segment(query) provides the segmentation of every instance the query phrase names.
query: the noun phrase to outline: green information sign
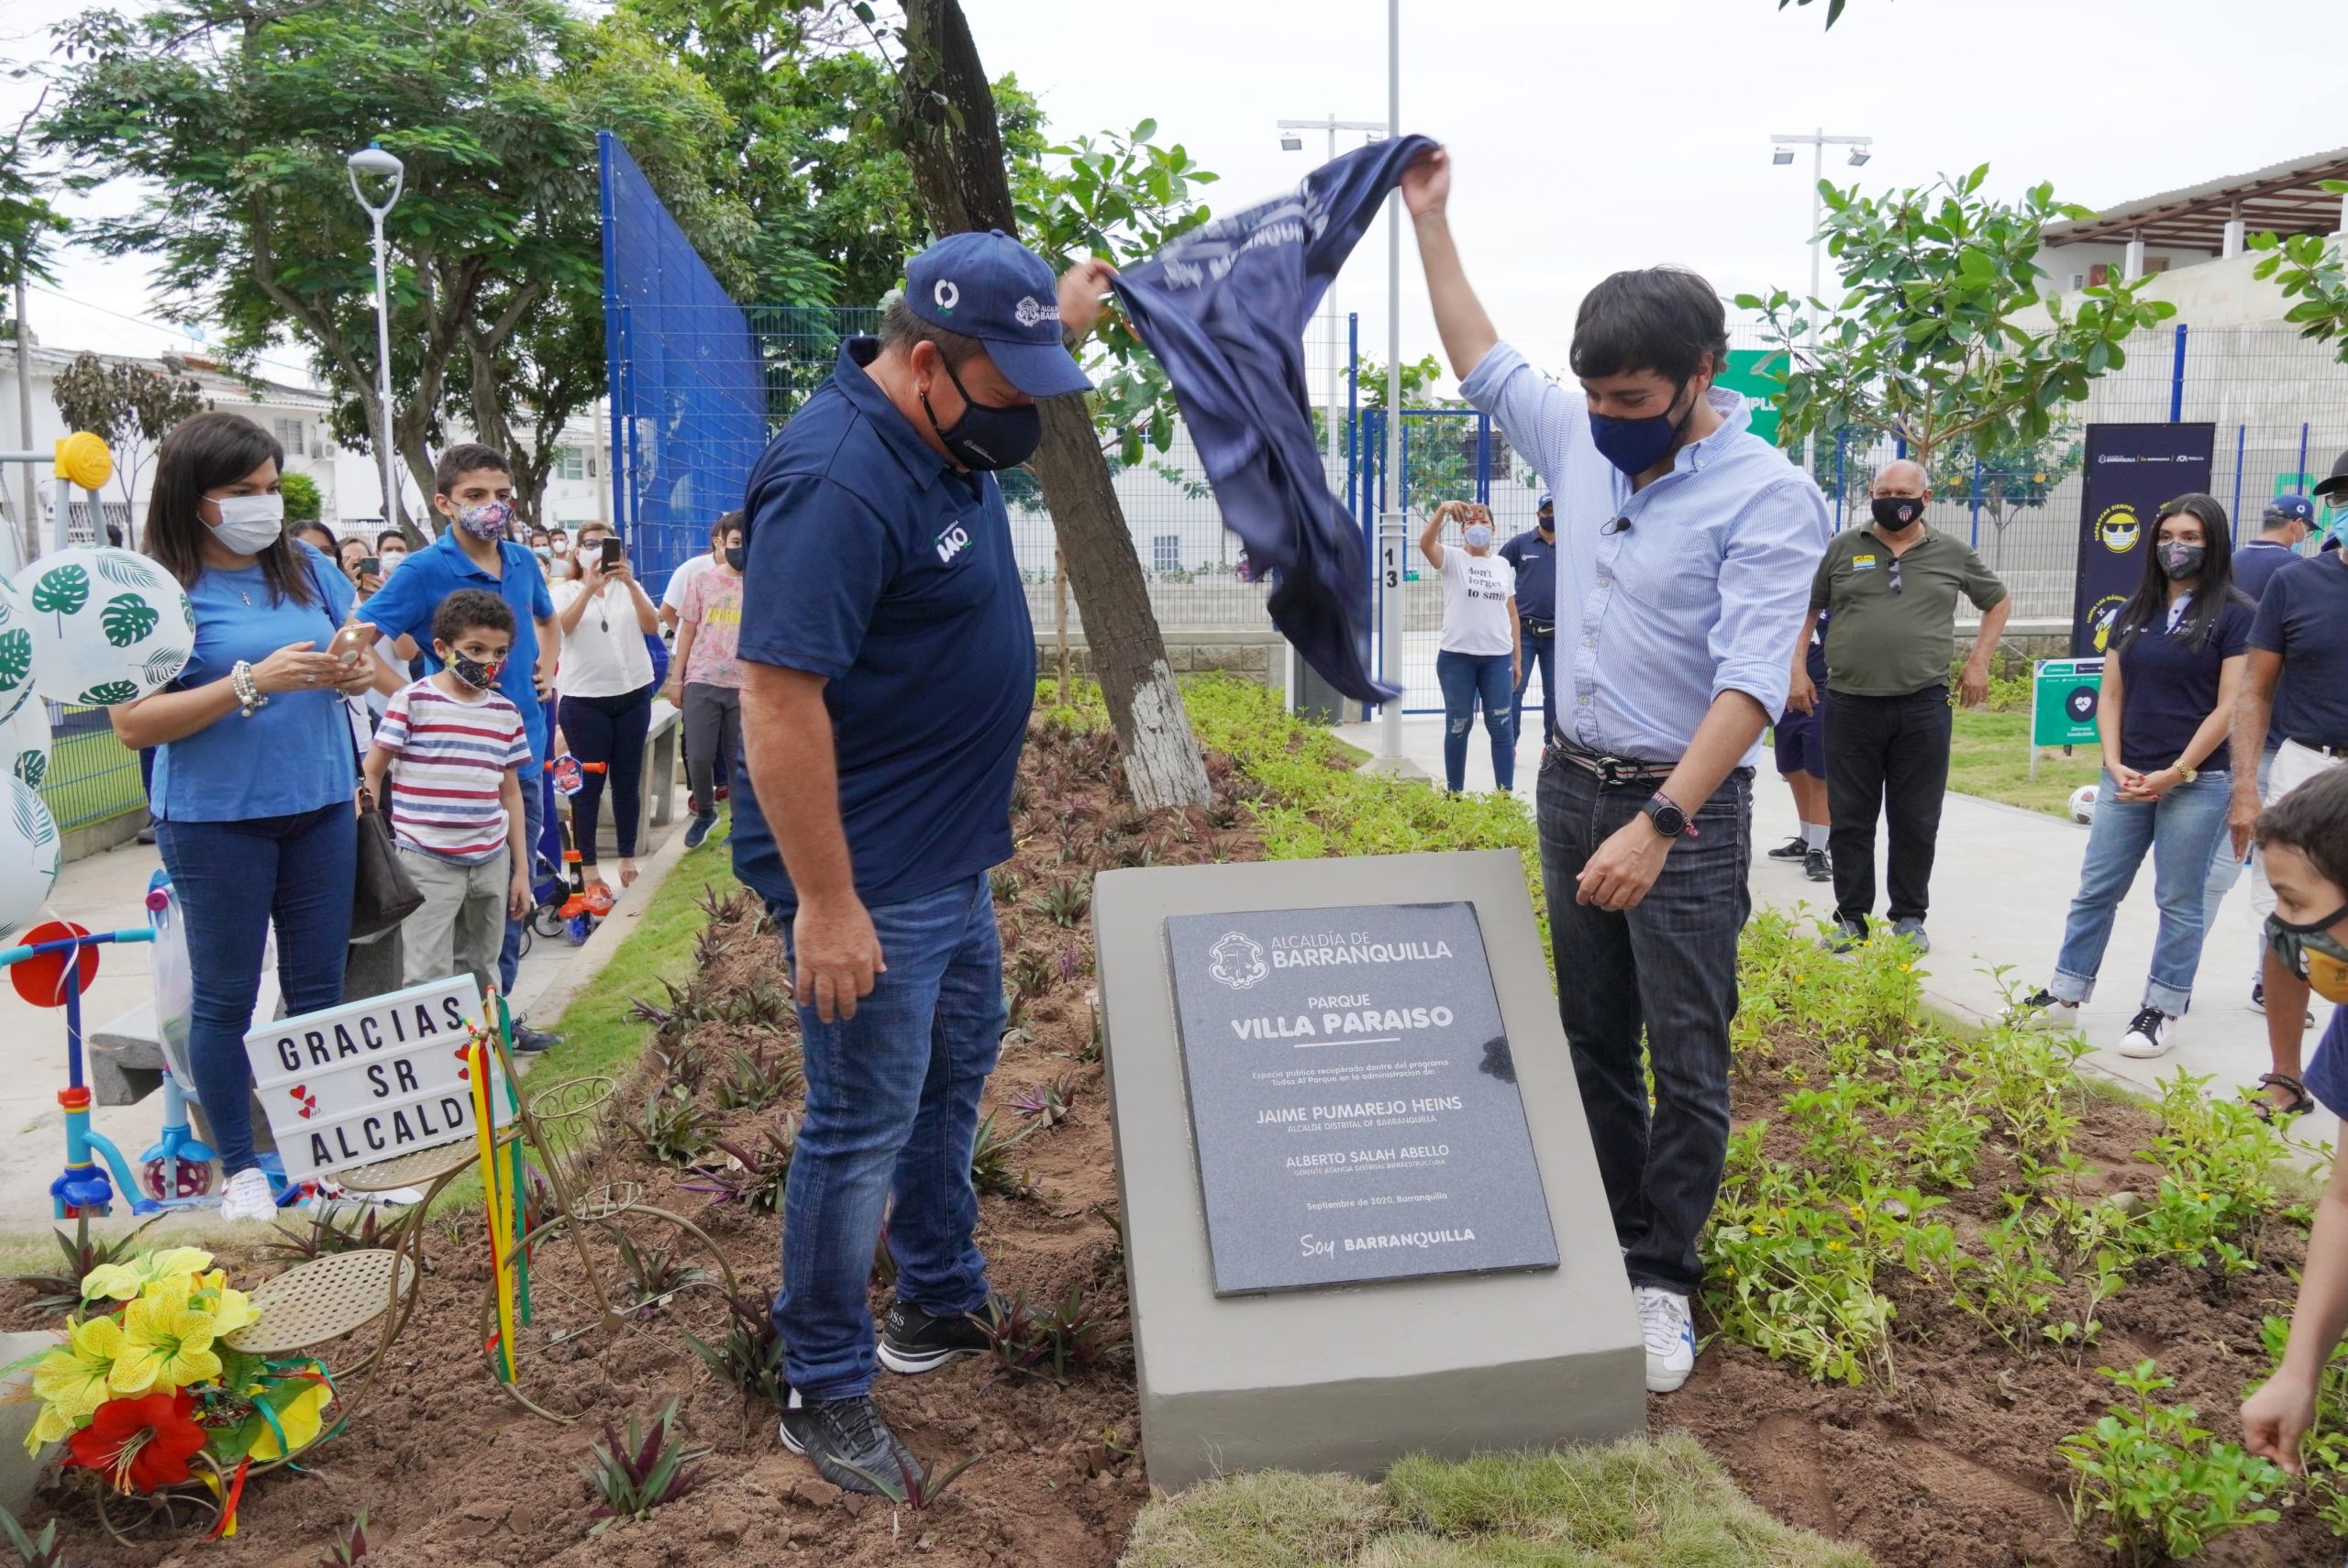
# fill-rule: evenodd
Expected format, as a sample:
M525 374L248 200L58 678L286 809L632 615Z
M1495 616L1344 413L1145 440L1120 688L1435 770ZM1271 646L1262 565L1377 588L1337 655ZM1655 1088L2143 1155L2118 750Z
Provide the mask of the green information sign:
M2066 746L2096 743L2099 736L2095 722L2104 662L2103 657L2040 660L2034 669L2032 738L2032 746Z
M1776 401L1781 389L1778 379L1786 370L1787 357L1783 349L1730 349L1726 370L1715 381L1720 387L1741 393L1753 402L1750 428L1753 434L1773 444L1777 443L1779 417Z

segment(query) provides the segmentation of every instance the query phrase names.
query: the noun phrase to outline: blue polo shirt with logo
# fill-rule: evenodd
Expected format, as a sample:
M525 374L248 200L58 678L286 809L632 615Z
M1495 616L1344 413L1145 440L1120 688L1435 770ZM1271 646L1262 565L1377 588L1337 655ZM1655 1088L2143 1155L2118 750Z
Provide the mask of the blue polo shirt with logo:
M819 674L834 731L839 805L858 897L869 908L901 903L940 891L1011 856L1010 800L1033 697L1036 657L1031 622L1001 492L992 475L961 473L925 443L864 370L880 352L875 338L845 343L832 379L807 402L754 466L744 501L748 554L737 651L740 660ZM735 782L732 840L736 874L781 911L798 902L765 814L792 806L791 801L758 801L745 769Z
M554 617L550 595L538 562L526 547L507 540L500 543L500 573L494 576L474 563L462 550L452 525L432 546L411 553L376 593L356 609L355 620L374 625L385 637L412 636L419 647L428 675L441 667L433 651L432 622L442 601L460 589L479 589L504 598L516 622L513 645L498 682L498 690L513 703L525 718L531 759L518 773L525 781L538 779L548 753L548 727L545 706L537 699L534 676L538 652L537 623Z

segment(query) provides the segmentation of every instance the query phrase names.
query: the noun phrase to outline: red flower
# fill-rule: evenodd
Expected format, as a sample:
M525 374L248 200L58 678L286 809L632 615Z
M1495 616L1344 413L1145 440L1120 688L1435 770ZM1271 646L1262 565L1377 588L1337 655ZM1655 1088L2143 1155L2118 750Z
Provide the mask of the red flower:
M205 1431L192 1417L194 1396L184 1387L172 1392L109 1400L97 1408L89 1425L69 1437L67 1463L105 1473L118 1490L150 1492L191 1480L189 1461L206 1445Z

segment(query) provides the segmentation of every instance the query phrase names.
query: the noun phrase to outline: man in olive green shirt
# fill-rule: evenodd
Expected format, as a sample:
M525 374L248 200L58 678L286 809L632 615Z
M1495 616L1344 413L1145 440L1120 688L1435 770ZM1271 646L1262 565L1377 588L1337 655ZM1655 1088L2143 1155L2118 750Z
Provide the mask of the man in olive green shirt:
M1804 711L1815 694L1802 656L1821 613L1831 612L1825 647L1833 712L1825 735L1836 928L1827 944L1842 952L1866 938L1876 896L1875 845L1877 813L1888 820L1888 913L1893 932L1929 952L1924 925L1954 723L1947 691L1960 593L1983 613L1980 628L1962 676L1961 701L1972 707L1986 698L1988 661L2011 610L2006 589L1968 545L1923 524L1930 491L1922 468L1903 458L1887 466L1874 480L1870 525L1841 533L1831 543L1814 577L1810 613L1795 646L1791 705Z

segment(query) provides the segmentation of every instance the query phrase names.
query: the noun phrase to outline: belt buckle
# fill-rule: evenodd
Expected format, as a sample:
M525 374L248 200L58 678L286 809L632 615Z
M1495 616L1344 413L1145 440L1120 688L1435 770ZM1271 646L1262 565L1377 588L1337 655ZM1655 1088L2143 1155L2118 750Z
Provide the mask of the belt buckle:
M1595 757L1595 771L1601 785L1609 788L1617 787L1634 781L1623 759L1605 755L1600 755Z

